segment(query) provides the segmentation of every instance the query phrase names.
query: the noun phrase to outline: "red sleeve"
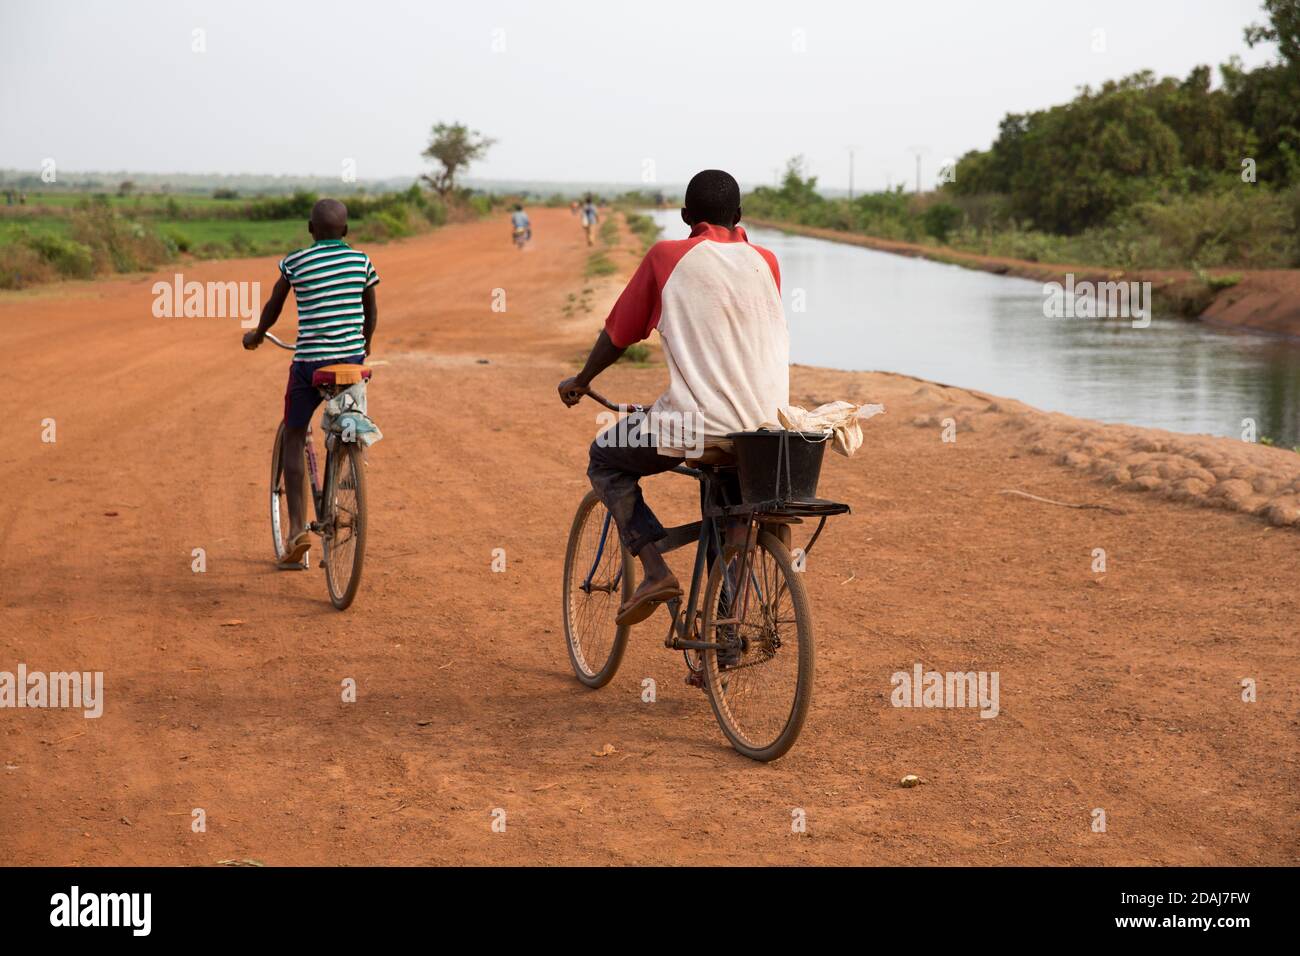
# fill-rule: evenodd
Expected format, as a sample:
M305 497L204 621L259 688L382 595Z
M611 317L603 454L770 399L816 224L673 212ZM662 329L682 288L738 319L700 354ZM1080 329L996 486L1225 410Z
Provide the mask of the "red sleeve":
M698 238L681 240L667 240L656 243L648 252L616 302L605 323L605 329L612 343L620 349L647 338L658 325L661 312L661 292L671 272L683 256L702 240Z
M780 273L778 262L774 254L768 249L758 246L752 246L764 259L767 263L774 279L778 293L779 293L781 288Z
M658 323L661 302L660 295L660 283L656 280L652 249L644 258L616 302L605 322L605 330L615 347L623 348L647 338Z

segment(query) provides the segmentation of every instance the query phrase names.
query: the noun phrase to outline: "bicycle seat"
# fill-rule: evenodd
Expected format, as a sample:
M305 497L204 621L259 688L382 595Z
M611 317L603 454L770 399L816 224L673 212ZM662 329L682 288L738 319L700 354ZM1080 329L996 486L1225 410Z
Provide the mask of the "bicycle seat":
M735 454L722 446L712 445L706 445L699 456L689 455L683 461L688 465L694 467L701 466L724 467L736 466L737 462Z
M343 386L355 384L369 380L373 371L368 367L361 365L344 363L325 366L315 370L312 377L312 385L317 387L324 386Z

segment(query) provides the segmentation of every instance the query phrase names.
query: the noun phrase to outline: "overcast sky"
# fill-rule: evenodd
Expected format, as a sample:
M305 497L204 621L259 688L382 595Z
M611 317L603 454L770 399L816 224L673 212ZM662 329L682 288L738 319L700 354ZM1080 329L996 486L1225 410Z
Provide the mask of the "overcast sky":
M1241 29L1265 18L1257 0L956 0L930 3L919 0L572 2L400 2L393 0L219 2L0 0L0 167L35 169L50 156L66 171L208 172L337 175L351 157L361 178L415 175L433 121L461 120L499 140L472 175L487 178L638 182L648 172L661 182L683 182L700 167L726 167L748 184L769 181L788 157L802 152L827 188L847 185L848 147L855 146L858 190L914 178L913 147L922 149L927 182L942 159L990 144L1002 115L1065 102L1078 87L1144 69L1181 76L1197 63L1216 65L1237 53L1251 66L1272 58L1272 48L1246 48ZM207 50L194 52L198 29Z

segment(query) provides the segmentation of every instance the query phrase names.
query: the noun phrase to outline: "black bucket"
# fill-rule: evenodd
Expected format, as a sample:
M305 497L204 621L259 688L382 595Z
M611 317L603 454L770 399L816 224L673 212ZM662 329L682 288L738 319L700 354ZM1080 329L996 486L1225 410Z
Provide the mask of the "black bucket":
M727 439L733 442L737 460L742 500L746 505L776 501L787 502L815 500L826 445L832 436L828 434L779 430L760 430L727 434Z

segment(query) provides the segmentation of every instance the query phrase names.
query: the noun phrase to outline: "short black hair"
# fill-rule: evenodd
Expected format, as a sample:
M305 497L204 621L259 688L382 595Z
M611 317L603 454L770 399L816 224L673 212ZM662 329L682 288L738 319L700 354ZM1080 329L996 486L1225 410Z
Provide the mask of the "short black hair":
M729 227L735 223L740 206L740 188L735 178L724 170L708 169L695 174L687 186L684 203L688 214L696 220Z

